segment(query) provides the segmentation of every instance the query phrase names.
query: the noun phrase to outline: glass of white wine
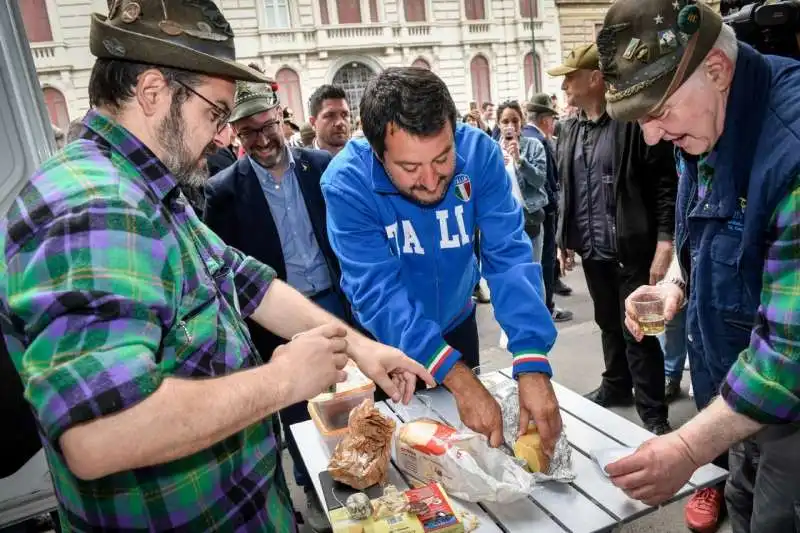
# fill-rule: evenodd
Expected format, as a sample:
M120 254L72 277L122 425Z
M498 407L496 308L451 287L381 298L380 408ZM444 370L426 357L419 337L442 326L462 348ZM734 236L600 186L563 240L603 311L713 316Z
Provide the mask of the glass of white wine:
M651 336L657 336L665 331L664 302L657 287L652 287L636 296L632 301L633 306L636 314L636 320L644 335Z

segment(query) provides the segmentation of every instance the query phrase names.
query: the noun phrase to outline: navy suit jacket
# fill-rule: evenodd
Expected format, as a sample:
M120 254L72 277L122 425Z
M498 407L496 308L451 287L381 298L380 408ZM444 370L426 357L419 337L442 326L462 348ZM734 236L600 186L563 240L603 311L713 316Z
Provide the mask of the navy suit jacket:
M242 157L237 162L211 178L206 187L206 205L204 221L225 243L270 266L276 271L278 278L286 281L287 273L280 238L268 203L258 178L248 157ZM340 288L341 269L327 237L326 208L320 185L320 179L332 158L326 151L290 147L295 163L298 182L309 216L315 237L327 264L332 284L332 290L342 299L343 307L349 312L350 307ZM288 341L268 332L248 319L248 325L255 345L264 360L268 360L275 347ZM349 315L348 322L353 322Z

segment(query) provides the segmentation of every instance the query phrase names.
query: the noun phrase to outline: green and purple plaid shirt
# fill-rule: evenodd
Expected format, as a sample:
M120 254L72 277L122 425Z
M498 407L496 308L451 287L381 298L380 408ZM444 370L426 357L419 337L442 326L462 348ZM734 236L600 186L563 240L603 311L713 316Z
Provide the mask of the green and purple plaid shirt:
M212 378L261 363L242 320L256 309L275 273L268 267L223 244L221 240L201 223L180 193L175 180L159 160L128 131L94 111L86 116L84 136L45 163L24 188L3 222L3 261L0 286L4 338L25 386L25 393L38 419L61 510L62 525L66 531L188 531L287 532L295 529L291 502L280 465L272 417L191 456L170 463L111 475L95 481L80 481L67 468L57 440L70 427L131 407L155 391L165 377Z
M754 329L749 345L739 356L721 387L721 395L734 410L764 424L800 422L800 307L800 176L798 176L791 191L781 202L773 215L770 233L773 239L768 248L764 264L763 281L757 322L764 326ZM698 166L698 200L705 198L713 185L714 165L714 152L699 159Z

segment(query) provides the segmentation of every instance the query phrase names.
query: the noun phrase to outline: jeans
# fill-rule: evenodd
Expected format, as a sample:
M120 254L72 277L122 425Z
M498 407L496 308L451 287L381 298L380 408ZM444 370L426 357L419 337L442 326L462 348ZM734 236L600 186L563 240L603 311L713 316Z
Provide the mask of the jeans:
M303 401L280 410L280 419L288 450L293 462L293 472L296 484L304 489L308 489L313 487L311 478L303 461L298 446L290 429L291 425L309 420L308 401ZM331 289L317 297L309 297L315 303L330 313L344 320L345 316L345 309L341 300L341 296Z
M664 334L658 337L664 355L665 369L665 376L680 381L682 376L687 355L686 324L686 314L685 309L681 309L666 325L666 329Z

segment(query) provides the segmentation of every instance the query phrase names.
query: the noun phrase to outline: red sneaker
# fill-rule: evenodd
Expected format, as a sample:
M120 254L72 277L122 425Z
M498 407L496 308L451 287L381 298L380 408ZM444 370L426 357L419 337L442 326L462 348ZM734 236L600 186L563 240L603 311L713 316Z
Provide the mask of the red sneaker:
M721 511L724 500L723 490L716 487L711 487L696 491L689 500L685 507L685 518L688 528L697 533L713 533L717 530L721 516Z

